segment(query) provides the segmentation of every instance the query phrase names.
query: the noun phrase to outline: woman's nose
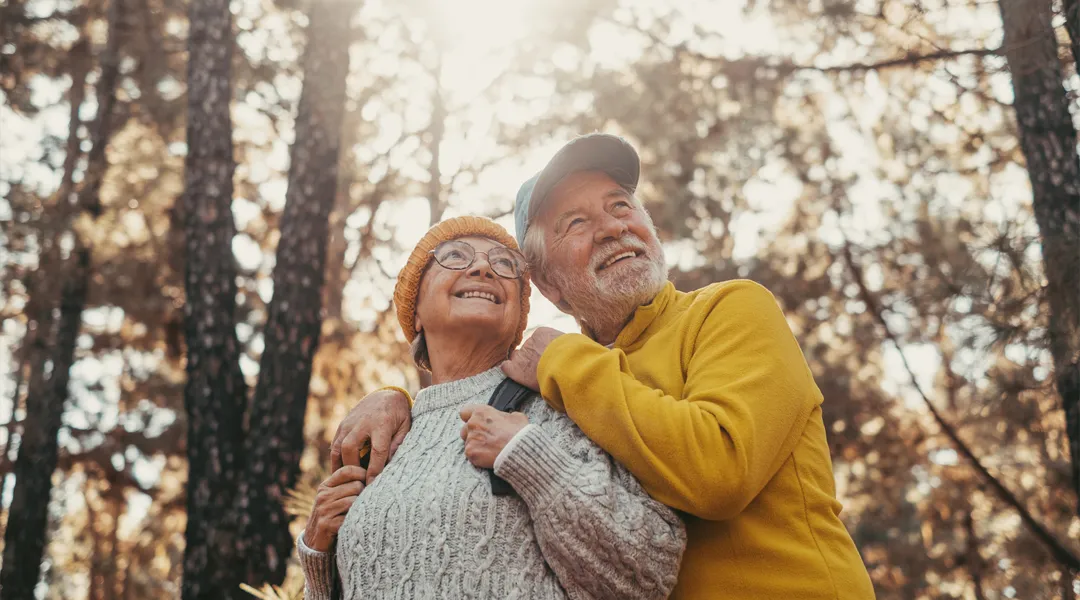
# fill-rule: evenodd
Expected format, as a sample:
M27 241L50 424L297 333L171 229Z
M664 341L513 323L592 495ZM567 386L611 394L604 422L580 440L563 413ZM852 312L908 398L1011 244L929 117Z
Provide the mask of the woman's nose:
M472 277L485 277L489 279L494 279L495 275L491 267L486 254L484 253L476 253L473 264L468 269L467 274Z

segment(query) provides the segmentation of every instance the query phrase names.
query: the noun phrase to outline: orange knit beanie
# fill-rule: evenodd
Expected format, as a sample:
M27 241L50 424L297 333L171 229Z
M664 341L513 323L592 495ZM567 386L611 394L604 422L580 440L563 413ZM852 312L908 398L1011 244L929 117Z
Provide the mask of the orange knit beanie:
M412 342L418 333L414 329L416 309L421 280L424 270L433 258L430 252L439 244L445 241L471 236L488 238L514 250L518 250L517 242L504 228L486 217L463 216L445 220L432 227L415 246L405 266L399 274L394 293L394 301L396 305L399 323L408 341ZM521 298L520 302L521 314L517 334L513 344L514 349L520 344L527 324L531 288L527 272L522 278Z

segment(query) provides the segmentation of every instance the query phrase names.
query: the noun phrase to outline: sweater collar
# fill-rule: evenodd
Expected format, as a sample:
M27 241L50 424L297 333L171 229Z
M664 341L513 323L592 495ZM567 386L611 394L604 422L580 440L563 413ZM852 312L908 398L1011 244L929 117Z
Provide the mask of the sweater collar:
M477 402L479 396L484 396L480 403L485 403L495 387L505 379L505 375L498 365L492 368L476 375L457 380L430 386L419 391L416 395L411 413L413 418L425 413L447 408L459 406L468 402Z
M635 343L652 323L662 314L678 293L673 283L668 281L662 289L650 303L638 307L630 321L617 336L614 347L619 348L626 348Z

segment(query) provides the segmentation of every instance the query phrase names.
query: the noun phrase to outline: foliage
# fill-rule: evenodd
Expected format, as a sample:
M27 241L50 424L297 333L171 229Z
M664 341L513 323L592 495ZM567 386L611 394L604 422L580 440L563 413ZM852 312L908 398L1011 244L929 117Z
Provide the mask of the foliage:
M1080 532L1060 395L1055 391L1046 273L997 4L962 0L678 2L663 6L634 0L526 4L507 13L486 4L497 30L454 19L427 2L364 2L355 17L337 187L328 236L321 337L312 365L300 482L285 505L298 535L337 423L357 399L383 384L419 387L389 301L394 275L422 230L445 214L480 213L507 219L515 188L566 137L596 128L624 134L643 151L642 198L657 220L677 284L685 288L745 276L767 285L782 304L826 399L824 410L844 518L869 567L880 598L1066 598L1077 580L1047 548L1050 537L1075 556ZM68 220L66 188L84 181L107 26L104 2L10 0L0 4L0 315L0 358L11 364L0 407L0 473L8 474L23 440L35 335L57 298L49 283L63 281L74 237L93 249L89 286L60 433L43 579L46 598L179 598L185 526L186 447L183 234L178 208L187 146L186 3L170 0L139 2L123 14L120 77L97 220ZM306 2L234 1L233 104L236 331L246 386L254 390L260 365L300 97ZM1064 98L1076 123L1080 85L1064 17L1055 16ZM568 322L539 300L531 324ZM297 593L295 564L283 589L262 588L262 598ZM488 45L468 45L454 32L491 40ZM12 492L4 491L2 527Z

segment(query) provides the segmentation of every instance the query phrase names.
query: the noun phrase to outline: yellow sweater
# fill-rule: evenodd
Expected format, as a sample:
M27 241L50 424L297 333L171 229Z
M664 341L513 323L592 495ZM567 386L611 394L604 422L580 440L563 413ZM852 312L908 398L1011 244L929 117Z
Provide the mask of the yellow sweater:
M715 284L691 293L678 292L670 282L653 302L638 309L610 350L583 335L569 334L557 338L542 355L537 374L543 396L554 408L565 411L592 440L627 467L654 498L686 514L688 544L673 599L800 599L861 600L875 598L872 585L858 551L841 521L821 408L822 396L773 295L756 283L741 280Z

